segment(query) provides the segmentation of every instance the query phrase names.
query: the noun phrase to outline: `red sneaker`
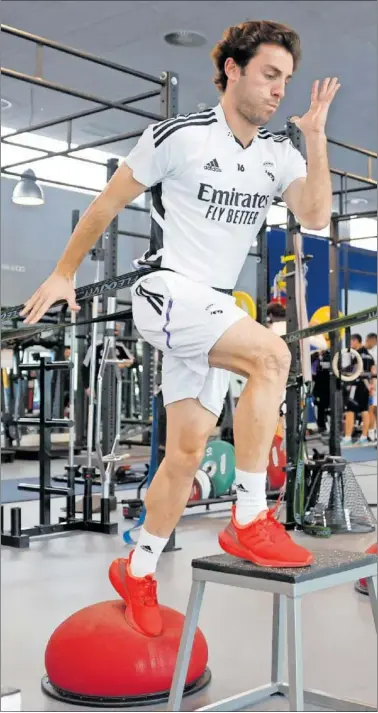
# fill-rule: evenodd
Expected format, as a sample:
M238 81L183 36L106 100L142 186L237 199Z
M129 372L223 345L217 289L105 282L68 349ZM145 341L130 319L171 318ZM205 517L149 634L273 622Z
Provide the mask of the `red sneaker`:
M238 524L235 517L236 507L233 505L231 522L227 526L219 535L218 539L221 547L227 553L265 567L301 567L311 565L314 560L312 553L295 543L290 537L283 526L275 517L275 509L270 510L263 516L244 526Z
M131 553L128 559L120 558L113 561L109 569L109 578L111 583L119 595L125 601L126 605L125 617L130 626L140 633L149 636L158 636L162 633L163 625L162 617L159 605L157 599L157 584L152 575L138 578L133 576L130 571Z

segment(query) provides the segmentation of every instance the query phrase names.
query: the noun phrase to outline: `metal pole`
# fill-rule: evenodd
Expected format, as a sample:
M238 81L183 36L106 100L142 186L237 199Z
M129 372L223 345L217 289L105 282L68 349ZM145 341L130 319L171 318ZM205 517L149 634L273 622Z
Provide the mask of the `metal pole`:
M74 148L70 148L57 152L43 150L45 155L29 158L27 162L26 160L13 163L2 167L3 172L7 171L12 168L26 164L38 162L53 157L61 157L76 158L76 160L82 160L80 156L76 157L71 155L86 149L90 149L103 146L120 141L141 137L142 131L140 131L129 132L122 134L112 136L107 138L97 140L84 144L82 144ZM99 163L90 159L84 159L85 162L97 164ZM11 140L4 143L12 144Z
M74 466L75 444L76 439L75 416L75 397L77 388L78 368L78 359L76 335L76 313L71 311L71 327L70 334L71 360L73 363L73 367L70 371L69 417L73 424L70 429L69 434L69 453L68 464L71 468ZM72 210L72 233L80 219L80 210ZM76 273L74 279L74 287L76 284Z
M40 480L39 503L39 513L40 517L39 522L43 526L51 523L51 496L47 489L51 484L51 473L50 469L51 457L51 432L50 428L46 426L46 421L51 419L51 373L45 369L46 361L46 357L40 357L40 413L39 420L40 424L39 435L40 440L39 455L39 476Z
M298 450L298 439L300 427L300 415L301 411L300 396L300 384L295 384L300 368L299 348L298 343L291 343L289 347L291 354L291 365L289 377L289 381L294 383L295 385L287 389L286 402L286 444L287 460L286 483L286 524L289 529L294 526L294 500L296 469ZM286 314L287 334L298 329L295 288L295 270L290 269L286 281ZM294 255L294 235L300 228L293 214L288 210L286 237L286 255ZM286 132L296 148L301 151L301 131L293 124L289 122Z
M106 455L110 453L113 445L116 434L116 377L113 369L107 369L104 376L103 387L103 406L102 415L103 431L102 450ZM104 236L103 244L104 248L104 279L115 277L117 273L118 235L118 216L115 216ZM107 181L109 181L119 166L117 159L109 159L107 166ZM104 314L109 313L108 298L116 298L116 291L109 291L104 299L103 304ZM106 322L105 331L105 336L114 336L114 330ZM116 309L116 300L114 303L114 309Z
M98 323L94 322L92 326L91 358L90 365L90 388L88 407L88 418L87 441L87 463L88 467L92 467L92 455L93 443L94 421L95 390L97 359L96 360L97 346ZM98 316L99 296L94 296L92 304L92 319L96 319ZM100 260L97 258L96 269L95 282L100 281Z
M150 240L150 235L134 232L124 230L120 230L119 229L118 234L119 235L138 238Z
M374 185L370 185L368 186L350 187L347 192L348 194L350 193L363 192L371 190L373 190L377 187ZM333 195L340 195L342 191L338 190L334 190L336 191L333 191Z
M344 283L344 314L348 316L349 304L349 250L348 245L345 241L342 246L343 261ZM350 343L351 327L347 327L345 330L345 346L350 349Z
M33 42L82 59L93 62L102 66L110 68L135 77L158 84L164 84L161 79L137 70L132 69L89 53L71 47L12 27L2 23L1 28L2 32L16 36L25 40Z
M343 213L334 217L334 220L338 222L343 221L356 220L362 218L377 218L377 210L368 210L367 211L363 211L359 213Z
M22 134L27 132L28 133L54 126L77 119L95 115L109 110L107 107L99 107L101 108L90 109L79 112L77 112L55 119L38 123L31 126L26 126L2 137L2 140ZM124 106L133 103L158 96L160 95L160 90L157 89L134 96L117 102L120 106Z
M365 155L371 158L377 158L377 152L355 146L332 138L328 138L327 140L329 144L331 144L347 149L351 151L356 152L362 155Z
M336 377L331 369L330 376L330 402L331 406L329 451L331 455L341 456L341 451L340 444L341 434L342 412L343 414L342 399L341 380ZM335 320L338 316L339 306L339 256L338 233L338 221L331 217L331 240L329 244L329 286L330 308L330 318ZM330 341L331 363L336 353L340 351L341 345L340 332L334 331L329 334Z
M258 237L259 253L257 257L257 261L258 265L257 270L257 319L261 324L265 325L267 316L267 308L269 284L268 271L268 248L266 227L266 223L265 221L259 232Z
M331 174L338 175L342 176L342 175L346 176L351 179L354 180L373 186L377 186L377 181L373 179L344 171L337 169L331 168L330 170Z
M91 94L82 92L51 81L30 75L7 68L1 67L1 74L10 78L28 83L55 91L84 100L99 104L107 108L116 109L120 111L156 121L161 121L164 117L153 113L142 110L121 105L119 103L104 99Z
M83 379L79 378L77 385L75 403L75 425L76 447L80 449L85 448L85 443L86 429L85 425L86 419L86 402L83 383ZM86 338L87 330L86 326L80 326L76 325L76 331L77 351L78 369L81 369L85 357L86 349ZM81 318L84 321L90 321L89 302L85 301L82 308L81 314Z

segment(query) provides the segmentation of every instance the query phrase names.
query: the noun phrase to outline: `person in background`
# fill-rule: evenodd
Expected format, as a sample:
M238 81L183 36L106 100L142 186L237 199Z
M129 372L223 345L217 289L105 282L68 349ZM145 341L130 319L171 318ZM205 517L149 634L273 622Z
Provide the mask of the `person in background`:
M282 337L287 333L286 314L286 308L282 303L276 302L270 302L267 307L267 326L277 335ZM325 379L322 380L322 384L318 383L317 396L317 400L315 399L318 429L322 431L326 430L326 409L329 408L329 371L328 374L328 389L326 381L326 373L324 370ZM323 335L318 335L309 338L310 346L312 350L311 359L313 363L315 356L324 363L324 367L326 367L327 360L330 364L329 350L327 348L327 341ZM280 416L282 417L285 412L284 402L281 406ZM283 403L286 399L286 393L283 394ZM316 323L309 323L312 326Z
M115 323L114 334L116 338L115 344L116 358L120 360L126 360L130 363L119 364L121 369L125 367L129 366L133 363L134 359L132 355L126 346L123 340L119 339L121 332L121 327L120 323ZM88 397L90 396L90 369L92 353L92 347L90 345L84 358L81 369L82 378L85 391ZM103 339L100 340L96 347L96 362L95 381L96 385L102 357L104 345Z
M325 350L315 351L311 354L313 377L313 396L316 409L316 419L319 433L324 433L327 429L327 414L330 407L330 376L331 366L330 349Z
M352 334L350 341L350 346L360 354L363 364L363 374L352 382L348 382L344 387L345 432L344 436L341 441L342 446L349 446L353 445L352 436L355 424L356 415L361 416L362 426L362 434L358 440L358 445L364 445L368 444L369 419L369 381L374 364L374 360L367 348L363 346L361 334ZM354 367L352 358L352 368Z
M374 360L374 364L371 371L372 378L369 385L369 426L368 437L371 442L376 443L377 441L377 333L371 332L366 336L365 346Z

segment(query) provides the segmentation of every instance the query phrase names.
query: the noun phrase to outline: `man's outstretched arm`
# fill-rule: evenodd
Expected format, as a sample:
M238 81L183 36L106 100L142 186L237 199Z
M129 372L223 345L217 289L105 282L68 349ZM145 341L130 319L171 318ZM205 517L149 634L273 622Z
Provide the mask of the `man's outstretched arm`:
M75 292L72 279L77 269L86 255L93 247L104 231L118 213L138 196L145 191L146 187L134 179L132 170L126 164L122 164L115 173L100 195L94 200L78 222L63 254L58 262L54 271L25 304L20 316L26 317L25 324L36 324L41 318L56 301L66 299L71 310L78 312L80 308L76 303Z

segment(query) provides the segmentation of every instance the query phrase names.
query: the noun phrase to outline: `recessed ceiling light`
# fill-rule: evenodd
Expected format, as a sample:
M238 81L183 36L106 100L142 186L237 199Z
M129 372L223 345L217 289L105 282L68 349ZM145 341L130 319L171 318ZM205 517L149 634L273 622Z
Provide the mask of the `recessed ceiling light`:
M203 35L194 31L180 30L164 34L164 39L168 44L176 46L187 47L198 47L203 45L207 43L207 38Z
M4 98L1 98L1 110L4 111L12 107L12 103L8 100Z
M360 205L364 204L364 205L368 204L368 200L364 198L360 197L362 198L353 198L349 200L350 204L355 205Z

